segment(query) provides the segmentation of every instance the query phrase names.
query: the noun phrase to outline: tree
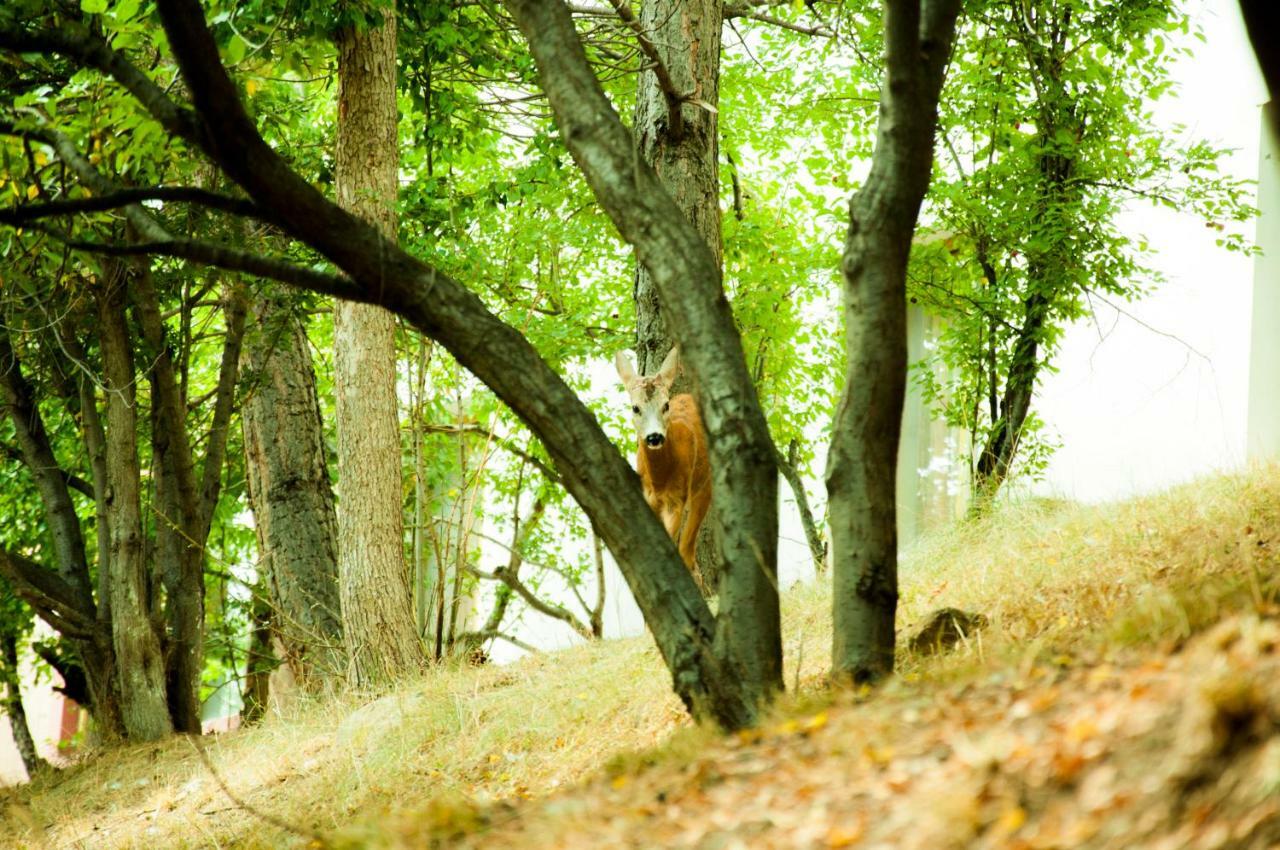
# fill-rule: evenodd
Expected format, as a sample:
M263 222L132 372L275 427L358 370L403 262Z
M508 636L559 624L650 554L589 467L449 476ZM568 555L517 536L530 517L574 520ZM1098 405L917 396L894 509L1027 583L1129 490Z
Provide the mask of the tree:
M415 625L404 555L399 426L395 388L395 321L393 315L379 306L340 301L335 306L335 380L339 471L338 539L340 595L351 682L359 686L381 685L420 667L424 659ZM381 22L347 24L338 29L338 136L335 169L338 204L378 227L386 240L395 241L398 148L396 106L396 27L394 2L381 11Z
M861 684L878 680L893 671L897 585L897 547L895 493L896 461L906 376L906 273L916 220L931 177L938 99L948 61L961 0L887 0L884 8L885 74L876 147L868 180L849 203L849 227L841 266L846 334L846 370L844 390L836 412L826 474L833 564L833 678Z
M244 434L245 465L259 548L259 567L270 603L262 613L284 650L284 659L302 686L314 690L346 674L338 584L336 518L311 353L295 301L282 293L267 292L254 303L255 325L242 354L245 389L241 417ZM261 640L259 652L265 651L270 642Z
M342 272L333 273L196 238L155 238L136 250L268 276L325 293L388 306L438 341L517 412L541 439L571 494L587 509L598 532L618 558L673 673L675 688L695 713L732 728L753 722L761 701L780 686L780 646L752 653L751 608L768 610L769 597L725 605L717 625L658 522L646 509L634 475L585 407L516 330L498 320L450 275L405 253L375 229L325 199L290 168L258 133L223 66L198 4L186 0L166 0L157 6L173 55L186 82L190 106L174 101L121 52L77 25L50 26L49 19L27 15L19 26L10 15L0 29L0 50L55 55L110 76L124 86L165 132L200 150L249 197L210 199L217 209L250 212L323 255ZM758 470L767 469L772 450L708 250L687 226L650 170L641 168L640 185L620 196L605 182L595 187L625 234L640 245L639 253L683 317L677 333L688 345L684 355L703 389L713 458L721 455L720 490L748 507L726 540L726 554L772 572L776 532L773 504L758 509L745 494L764 491ZM588 68L566 10L519 8L529 15L544 71L556 64L555 44L573 48L570 64L555 73L604 119L577 154L604 169L586 169L605 180L635 173L632 144ZM687 258L693 257L692 288ZM44 205L37 214L57 214Z
M19 435L17 455L33 477L45 509L56 529L46 553L58 566L57 575L17 551L0 552L0 567L16 593L71 642L87 683L89 706L105 738L154 739L172 730L199 731L204 622L204 549L220 494L244 316L243 301L234 283L225 286L223 302L212 311L226 323L210 391L196 405L188 405L190 337L172 341L163 319L159 292L149 264L112 259L98 267L55 263L28 247L9 273L21 283L14 293L33 293L37 282L59 267L62 305L55 322L48 321L49 302L20 297L15 307L29 360L36 356L52 375L40 388L76 420L79 431L76 458L88 458L89 482L58 461L55 445L38 405L38 386L27 377L12 329L5 336L5 400L9 418ZM111 195L116 189L63 133L46 126L25 133L57 153L60 162L96 193ZM169 232L131 199L122 207L130 229L113 228L120 245ZM97 587L91 580L89 554L71 493L72 483L93 500L97 534ZM149 428L140 429L138 384L149 386ZM198 457L187 434L193 413L205 419ZM187 330L196 299L187 293L176 310ZM140 437L144 437L149 462L146 515ZM46 180L35 157L27 180ZM98 412L97 386L104 386L104 418ZM97 347L86 351L78 340L97 338ZM47 189L32 183L32 196L48 195ZM37 241L50 237L36 224Z
M934 226L940 236L917 258L912 293L947 319L937 355L949 369L921 371L927 392L950 423L971 432L973 443L972 485L975 511L985 509L1020 460L1028 470L1043 466L1046 448L1038 439L1033 400L1038 379L1052 364L1063 329L1099 303L1133 299L1160 277L1145 264L1147 248L1117 227L1119 212L1138 201L1201 214L1226 248L1244 249L1242 237L1226 227L1249 217L1245 184L1217 173L1224 152L1199 142L1182 144L1154 125L1149 105L1170 87L1168 68L1178 50L1166 46L1168 37L1188 29L1187 15L1167 0L1118 4L1072 0L1023 9L1006 4L975 4L970 10L943 105L944 167L933 193ZM954 375L952 381L937 383L935 374Z

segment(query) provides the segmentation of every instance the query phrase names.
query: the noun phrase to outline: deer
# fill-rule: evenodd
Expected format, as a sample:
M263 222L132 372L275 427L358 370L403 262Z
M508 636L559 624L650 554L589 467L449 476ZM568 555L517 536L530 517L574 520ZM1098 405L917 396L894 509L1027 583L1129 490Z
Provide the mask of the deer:
M616 369L631 399L631 411L638 441L636 464L646 501L661 521L700 588L705 589L696 561L697 538L710 506L712 493L706 436L698 407L692 395L684 392L671 397L671 389L680 366L678 347L673 347L655 375L641 377L624 351L615 356Z

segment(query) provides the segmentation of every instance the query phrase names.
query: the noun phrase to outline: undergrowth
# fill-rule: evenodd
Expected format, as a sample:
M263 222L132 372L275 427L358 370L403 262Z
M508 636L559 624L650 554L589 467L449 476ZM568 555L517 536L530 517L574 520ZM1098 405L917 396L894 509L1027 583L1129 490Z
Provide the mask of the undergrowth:
M409 810L464 830L481 806L543 795L602 770L617 778L662 761L691 760L715 733L688 724L650 639L641 636L540 655L503 667L435 670L376 700L358 695L300 704L249 729L205 739L208 760L231 791L255 808L293 824L301 834L334 835ZM1044 663L1068 666L1137 651L1171 651L1230 612L1274 610L1280 590L1275 551L1280 543L1280 470L1269 467L1204 480L1133 501L1095 506L1034 502L1003 506L988 517L934 534L903 555L900 623L905 636L936 608L948 606L984 614L991 623L945 655L927 659L899 653L899 675L886 689L894 694L985 676L1014 676ZM299 838L258 819L229 800L190 741L180 739L105 752L11 792L0 832L0 845L103 847L209 846L274 847ZM835 701L876 701L877 694L835 694L824 686L830 655L829 582L822 580L784 593L783 618L787 689L770 723L808 714Z

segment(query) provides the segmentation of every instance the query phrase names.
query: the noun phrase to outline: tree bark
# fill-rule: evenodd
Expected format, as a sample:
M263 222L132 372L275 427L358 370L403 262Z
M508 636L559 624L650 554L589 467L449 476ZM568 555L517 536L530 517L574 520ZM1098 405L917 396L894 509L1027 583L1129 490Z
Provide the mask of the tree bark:
M381 307L339 301L335 306L335 379L339 469L338 540L340 591L344 633L349 653L349 679L356 686L378 686L420 668L424 657L415 629L411 595L404 559L400 439L395 380L396 357L394 316ZM390 241L395 239L398 174L395 7L384 8L385 22L369 29L346 28L337 35L339 84L336 177L338 202L343 208L374 224Z
M134 741L156 740L173 732L166 699L164 667L159 638L152 626L148 577L144 561L140 490L140 466L136 442L138 430L132 349L125 316L126 284L124 268L115 265L105 276L98 293L99 325L107 404L106 455L108 486L107 518L110 529L110 562L112 570L107 589L113 616L111 623L123 724L127 736Z
M723 21L723 0L643 0L638 20L652 42L672 83L689 99L673 104L653 70L643 71L638 76L634 128L638 153L650 164L678 207L709 248L718 267L722 263L722 242L718 174L718 83ZM646 375L656 372L676 340L664 318L658 288L647 266L637 263L634 288L637 326L635 349L639 371ZM674 385L672 394L688 391L687 380ZM672 121L672 109L679 111L679 119Z
M833 563L833 680L871 683L891 673L894 665L894 625L897 601L896 463L906 378L906 268L917 216L930 179L938 100L961 0L885 0L886 77L882 95L876 147L866 185L849 202L850 223L841 265L846 336L846 383L837 409L826 472Z
M337 523L325 452L323 428L310 349L302 324L282 295L269 294L254 305L257 326L244 349L243 360L248 387L242 410L246 473L259 551L259 571L266 579L262 584L275 612L274 627L298 682L311 691L345 674L337 560Z

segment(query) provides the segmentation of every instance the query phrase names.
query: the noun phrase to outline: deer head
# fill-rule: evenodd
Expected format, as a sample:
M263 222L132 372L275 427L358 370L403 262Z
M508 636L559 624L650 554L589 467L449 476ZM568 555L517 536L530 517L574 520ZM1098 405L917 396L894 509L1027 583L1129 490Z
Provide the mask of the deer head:
M661 448L666 441L670 394L671 388L679 368L678 347L673 347L664 360L658 372L652 376L641 377L627 355L621 351L616 355L615 362L619 374L630 396L633 419L641 444L651 449Z

